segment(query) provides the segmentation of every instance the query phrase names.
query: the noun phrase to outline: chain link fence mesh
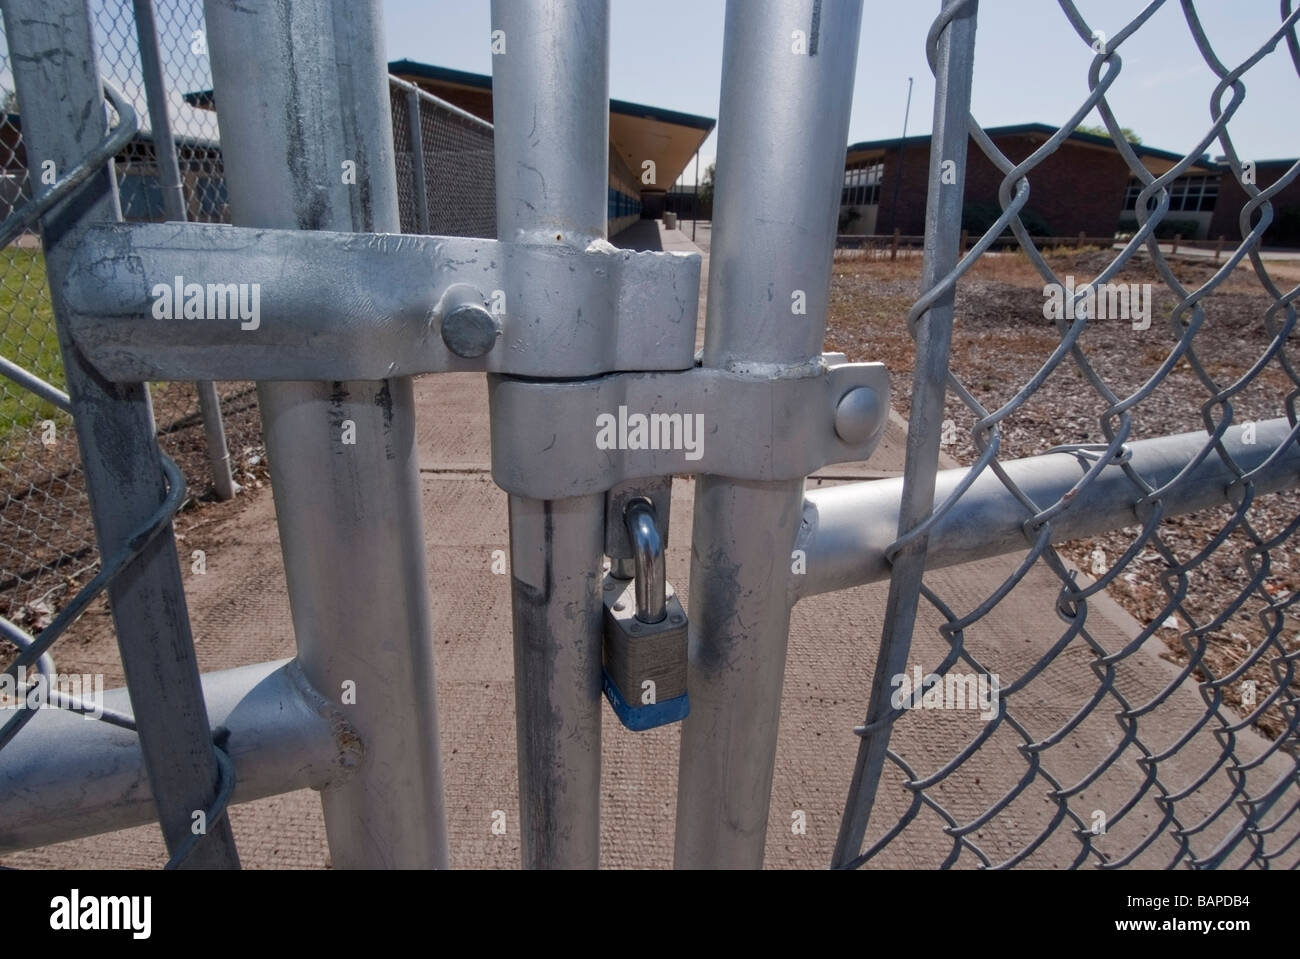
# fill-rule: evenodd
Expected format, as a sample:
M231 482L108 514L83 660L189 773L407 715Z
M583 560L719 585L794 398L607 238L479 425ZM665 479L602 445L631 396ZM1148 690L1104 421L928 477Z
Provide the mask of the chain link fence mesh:
M41 630L69 597L95 573L99 562L72 418L10 380L0 376L0 614L33 634ZM169 118L189 221L230 223L217 119L211 100L212 82L201 0L167 0L155 4L155 22ZM429 230L434 233L495 237L492 127L421 91L419 98ZM114 162L122 211L126 221L166 220L133 4L114 0L91 0L102 75L134 106L141 130ZM0 252L0 355L58 388L64 381L38 234L32 228ZM158 383L150 386L160 445L181 466L191 495L210 496L212 481L197 393L192 383ZM33 195L7 47L0 24L0 162L0 222ZM268 474L253 383L217 383L235 480L244 485L264 482ZM396 81L391 89L402 231L418 233L420 194L414 180L406 94Z
M6 377L0 379L0 615L32 630L44 627L63 596L70 595L98 564L72 417ZM0 355L61 390L64 386L63 371L38 234L29 228L0 252ZM0 219L6 218L33 195L22 138L20 113L13 85L7 45L0 43L0 99L5 111L0 127L0 162L4 163L0 192Z
M398 182L401 226L404 233L421 233L421 215L427 219L429 233L441 235L496 238L494 146L491 125L405 82L392 78L390 84L390 100ZM418 129L419 157L415 154L414 131ZM412 109L419 113L413 126Z
M496 238L496 212L494 151L491 127L482 121L453 109L426 95L421 95L419 124L425 172L425 200L432 232L436 234ZM447 184L458 184L458 189L446 189ZM403 221L403 230L409 232L407 225Z
M945 269L908 315L920 367L927 363L921 328L933 303L955 288L956 314L944 412L911 409L911 424L974 473L992 471L1023 506L1027 553L953 577L932 571L915 580L895 566L890 592L921 596L915 629L890 613L879 663L901 644L908 666L907 678L877 676L861 737L859 763L882 741L890 746L850 791L845 812L870 811L865 839L841 853L840 865L935 867L1295 867L1300 861L1300 640L1294 603L1300 594L1300 494L1257 492L1255 475L1229 454L1228 443L1251 444L1259 422L1285 417L1283 450L1297 443L1296 280L1261 255L1261 239L1274 216L1269 200L1300 175L1299 162L1266 187L1254 185L1228 126L1246 93L1243 78L1267 55L1288 57L1300 73L1299 13L1285 0L1276 28L1238 65L1222 62L1191 1L1173 4L1217 84L1204 137L1183 159L1157 177L1126 140L1106 95L1123 70L1124 45L1166 3L1157 0L1107 40L1066 0L1060 8L1080 42L1094 50L1086 100L1058 132L1023 159L1006 157L972 117L968 136L1001 172L1001 216L950 271ZM1095 107L1141 189L1135 236L1123 245L1067 255L1042 252L1020 221L1037 168ZM1217 141L1248 199L1240 213L1241 243L1222 261L1173 254L1154 232L1170 210L1170 186ZM1167 508L1180 480L1158 487L1125 460L1132 440L1200 430L1208 432L1199 458L1220 458L1235 477L1224 507L1174 517ZM1124 470L1135 505L1132 526L1090 540L1053 546L1052 522L1110 466ZM1004 472L1007 459L1040 453L1067 442L1085 464L1078 487L1056 502L1036 502ZM1020 270L1073 300L1074 311L1052 319L1027 282L1020 300L987 310L990 277ZM1105 309L1112 283L1153 290L1149 329ZM890 548L891 561L962 504L954 495ZM975 4L952 0L934 24L927 45L934 71L942 32ZM947 157L964 127L936 133L933 147ZM1113 598L1134 618L1127 632L1104 607ZM1009 227L1020 253L987 253ZM978 707L952 709L968 691Z
M1033 546L984 594L945 595L934 576L915 586L928 604L909 643L921 676L1000 676L995 717L870 706L893 736L867 837L851 865L1295 865L1300 859L1297 643L1297 495L1255 494L1248 474L1212 439L1205 455L1222 457L1239 477L1231 506L1182 517L1165 516L1162 491L1128 468L1138 506L1134 526L1084 542L1050 546L1052 518L1067 504L1024 502ZM1104 94L1119 74L1122 44L1164 3L1155 2L1110 40L1096 59L1089 97L1072 124L1019 164L1002 155L976 125L974 141L1004 173L1004 215L937 287L961 284L1008 225L1043 283L1064 285L1059 261L1045 257L1017 221L1034 169L1086 113L1097 107L1135 177L1145 185L1137 210L1138 234L1120 251L1098 251L1094 283L1116 282L1124 270L1160 289L1151 338L1138 349L1112 326L1082 314L1039 331L1054 337L1009 397L982 371L955 361L945 417L964 431L947 450L978 470L1043 449L1039 401L1061 391L1071 396L1086 456L1119 463L1127 442L1202 427L1216 438L1268 417L1285 416L1294 428L1300 383L1290 354L1297 290L1280 288L1258 251L1274 195L1300 175L1295 166L1264 190L1247 184L1240 247L1220 265L1186 264L1157 244L1154 229L1169 210L1168 185L1218 138L1239 181L1243 170L1226 127L1244 90L1240 77L1278 45L1300 66L1295 14L1286 3L1277 33L1236 69L1220 62L1190 3L1183 4L1186 22L1208 68L1223 81L1202 148L1158 178L1126 147ZM7 379L0 379L0 614L35 633L98 565L75 436L69 417ZM491 129L421 93L418 121L425 186L419 190L406 89L394 84L392 106L402 228L415 233L423 202L431 233L495 236ZM202 94L211 89L200 2L159 4L159 42L188 215L198 222L228 222L216 121ZM0 354L57 387L63 380L38 237L29 230L0 253ZM115 165L128 220L163 219L132 9L128 4L92 3L105 74L135 105L144 129ZM197 399L190 384L164 384L153 391L160 440L198 491L208 486ZM6 50L0 44L1 219L33 194ZM1006 611L1017 590L1052 596L1061 632L1049 643L1031 635L1017 656L982 641L982 631ZM259 452L260 428L252 384L220 385L234 460ZM1089 614L1109 591L1145 625L1118 644ZM1060 7L1085 44L1094 32L1068 0ZM943 742L911 735L926 720L942 721ZM914 328L932 299L926 298L910 314ZM1150 354L1147 365L1118 363L1134 354ZM946 8L941 24L967 4L958 0ZM1217 324L1215 306L1225 303L1229 320ZM921 861L918 850L939 850L934 862ZM956 504L939 504L927 524Z

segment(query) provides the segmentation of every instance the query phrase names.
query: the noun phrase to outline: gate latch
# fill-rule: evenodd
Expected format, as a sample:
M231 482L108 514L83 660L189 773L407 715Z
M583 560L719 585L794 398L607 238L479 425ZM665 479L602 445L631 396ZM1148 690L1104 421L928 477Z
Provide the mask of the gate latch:
M687 664L687 618L680 601L665 580L665 555L654 506L650 499L640 496L628 500L623 510L623 519L632 553L632 580L623 579L614 574L628 572L626 563L616 562L604 581L603 691L615 714L627 729L642 731L684 719L690 710L686 686Z

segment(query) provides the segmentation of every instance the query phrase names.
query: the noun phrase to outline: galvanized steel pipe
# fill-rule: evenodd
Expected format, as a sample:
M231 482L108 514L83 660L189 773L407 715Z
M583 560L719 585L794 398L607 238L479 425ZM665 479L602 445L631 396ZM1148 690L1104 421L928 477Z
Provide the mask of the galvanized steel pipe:
M806 573L790 577L791 594L797 599L888 579L891 571L885 552L897 540L902 477L819 488L807 493L798 548L804 552ZM992 470L985 470L930 530L927 569L941 568L1029 549L1032 543L1023 526L1033 515ZM1111 465L1073 496L1068 507L1051 520L1053 543L1065 542L1141 523L1135 508L1141 491L1119 465ZM1293 428L1285 418L1255 423L1254 443L1243 443L1241 427L1230 427L1223 439L1224 449L1242 471L1250 474L1256 495L1300 486L1300 444L1288 439ZM1066 496L1089 468L1076 454L1060 452L1003 462L1006 475L1034 502L1046 509ZM1173 481L1206 448L1208 433L1194 432L1128 443L1130 468L1157 489ZM1167 516L1224 505L1236 475L1214 450L1159 500ZM942 471L936 476L935 501L942 504L969 472L962 468Z
M509 497L517 736L523 864L526 868L597 868L599 861L602 625L601 572L604 538L604 493L553 500ZM504 241L566 245L580 249L605 237L608 169L608 68L609 8L607 0L492 0L492 30L505 49L493 55L493 99L498 238Z
M303 672L313 687L338 704L367 743L364 763L351 780L321 794L333 863L336 868L445 868L448 858L436 712L433 656L411 380L396 378L377 381L260 383L258 388L291 608ZM206 22L232 218L237 226L399 233L396 173L379 3L348 0L205 0Z
M48 708L40 710L0 756L0 854L157 821L157 814L136 732L60 709ZM337 706L329 706L303 679L296 663L280 660L203 675L202 686L209 724L219 731L236 770L234 804L309 787L319 789L345 781L360 763L365 748ZM133 714L126 689L107 690L100 705L109 710Z
M733 0L727 4L715 206L703 364L763 378L806 375L822 349L861 15L859 0ZM696 481L691 574L688 686L692 707L682 732L674 862L679 867L760 867L762 862L774 765L790 610L786 584L803 498L803 480L763 483L702 474Z

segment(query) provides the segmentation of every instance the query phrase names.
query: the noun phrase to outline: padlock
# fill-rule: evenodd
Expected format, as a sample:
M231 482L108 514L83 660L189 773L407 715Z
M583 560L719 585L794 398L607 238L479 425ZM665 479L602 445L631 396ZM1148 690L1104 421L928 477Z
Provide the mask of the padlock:
M623 513L633 553L634 578L626 581L607 574L604 583L604 654L603 687L607 700L623 725L636 732L682 720L690 712L686 684L687 638L687 618L679 600L664 578L664 551L651 502L643 497L629 501Z

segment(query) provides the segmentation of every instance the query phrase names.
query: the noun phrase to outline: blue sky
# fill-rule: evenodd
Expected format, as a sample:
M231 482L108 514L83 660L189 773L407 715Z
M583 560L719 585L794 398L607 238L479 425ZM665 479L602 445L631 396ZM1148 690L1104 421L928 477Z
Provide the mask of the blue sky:
M1064 123L1088 94L1087 77L1092 55L1052 0L984 0L977 37L973 113L986 127L1027 122ZM712 117L718 117L724 0L611 0L611 96ZM1171 0L1120 50L1125 64L1109 98L1118 119L1151 146L1178 152L1192 151L1209 126L1214 77L1197 50L1177 0ZM930 131L934 84L925 60L924 41L939 0L865 0L850 131L850 141L895 137L901 134L908 76L915 77L909 134ZM405 58L486 74L491 72L489 0L384 0L389 59ZM1296 122L1300 80L1283 43L1244 78L1248 96L1228 127L1242 158L1263 159L1300 156L1300 126ZM1280 24L1278 0L1201 0L1197 10L1220 59L1231 68L1254 51ZM1089 24L1111 36L1146 6L1145 0L1078 0L1077 7ZM702 164L712 159L717 138L711 136L701 152ZM1208 151L1217 156L1223 151L1216 142Z

